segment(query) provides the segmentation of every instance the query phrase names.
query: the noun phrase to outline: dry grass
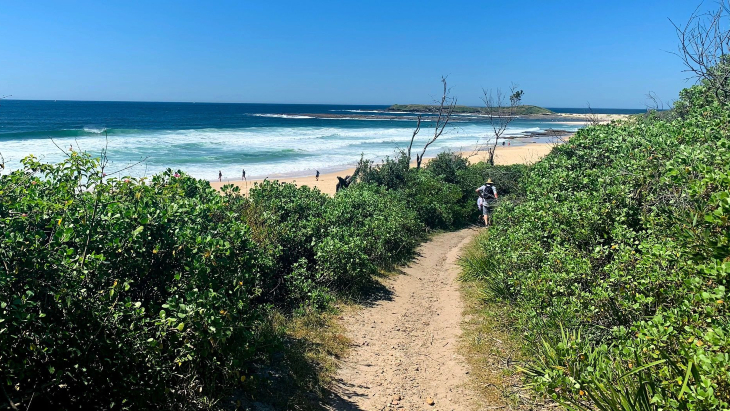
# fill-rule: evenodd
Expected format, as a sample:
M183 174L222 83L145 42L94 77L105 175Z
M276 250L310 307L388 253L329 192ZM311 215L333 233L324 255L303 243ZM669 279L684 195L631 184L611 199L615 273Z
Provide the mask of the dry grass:
M530 410L541 410L555 405L535 396L531 390L524 386L522 376L518 371L519 364L526 360L520 336L511 322L509 305L495 301L484 292L484 286L477 281L462 282L462 291L466 305L464 314L463 333L461 339L460 350L470 366L471 386L481 397L486 406L479 409Z
M260 411L277 410L322 410L322 403L329 394L328 389L336 372L338 359L344 355L351 345L338 318L340 310L348 308L344 303L338 303L329 312L307 311L295 316L285 316L277 311L271 313L265 325L274 347L272 355L267 356L247 380L247 389L221 403L219 409L252 410Z
M350 340L345 335L346 330L338 319L340 310L343 309L343 304L338 304L336 309L328 313L308 313L290 320L287 333L290 338L300 342L300 349L302 349L303 370L293 370L294 373L306 374L309 369L314 368L316 375L315 384L305 388L318 391L322 395L324 389L330 386L334 375L337 370L337 360L346 353L351 344Z

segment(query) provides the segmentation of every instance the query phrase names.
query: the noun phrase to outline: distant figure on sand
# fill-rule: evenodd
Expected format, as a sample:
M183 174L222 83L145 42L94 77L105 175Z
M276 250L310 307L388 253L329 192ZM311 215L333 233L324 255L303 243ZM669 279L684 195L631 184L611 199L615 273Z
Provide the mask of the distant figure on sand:
M319 179L320 174L319 170L316 170L316 175L315 177L317 182Z
M491 179L488 179L486 183L478 188L476 190L481 200L481 208L484 221L486 227L492 224L491 217L493 212L498 198L497 190Z
M219 182L222 182L222 171L219 170Z
M70 145L69 151L73 151L73 147L74 146Z
M242 179L245 180L246 178L246 174L245 169L242 169Z
M505 141L503 141L502 144L502 146L505 146Z

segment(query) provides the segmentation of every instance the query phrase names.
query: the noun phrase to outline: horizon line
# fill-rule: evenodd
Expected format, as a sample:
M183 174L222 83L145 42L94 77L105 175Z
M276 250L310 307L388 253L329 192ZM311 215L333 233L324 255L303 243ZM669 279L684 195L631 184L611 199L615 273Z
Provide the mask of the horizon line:
M0 98L0 101L18 101L63 102L77 102L100 103L130 103L177 104L222 104L275 105L298 105L307 106L317 105L340 106L378 106L389 107L393 105L402 103L384 104L363 104L341 103L271 103L249 102L222 102L200 101L163 101L141 100L85 100L63 99L35 99L13 98ZM646 107L639 108L611 107L600 107L589 107L592 109L630 110L645 110ZM536 106L551 109L588 109L588 107L552 106ZM411 103L407 103L408 105L412 104L417 105L431 105L433 104ZM463 105L469 107L482 107L474 105ZM524 104L528 106L533 104Z

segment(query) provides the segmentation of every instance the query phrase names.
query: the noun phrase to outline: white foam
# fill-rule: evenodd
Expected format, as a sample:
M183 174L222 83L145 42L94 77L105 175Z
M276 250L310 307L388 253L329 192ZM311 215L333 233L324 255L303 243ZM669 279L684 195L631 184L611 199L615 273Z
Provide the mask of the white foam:
M113 162L109 170L121 168L147 158L145 163L124 172L131 175L153 174L169 168L180 169L196 177L215 180L220 169L225 177L240 178L241 168L246 168L247 176L260 177L285 173L300 173L305 170L320 169L352 165L363 155L367 158L379 158L393 154L395 149L406 149L413 132L411 127L390 127L382 122L374 123L372 127L341 127L337 121L326 127L257 127L237 129L201 129L158 131L142 131L108 136L108 156ZM19 168L20 159L30 154L52 163L62 161L66 155L49 139L3 139L0 149L6 161L6 171ZM443 149L466 150L478 143L485 144L493 139L493 132L488 122L460 124L457 128L450 129L428 149L432 156ZM84 150L97 156L106 145L106 139L97 135L80 137L54 138L55 142L64 149L72 143L75 150ZM535 127L524 127L523 123L509 126L505 135L516 135L549 127L549 122ZM413 144L421 148L433 129L424 126Z
M301 115L278 114L253 114L253 116L260 117L276 118L295 119L312 119L317 117Z
M331 112L344 112L363 113L383 113L386 111L382 110L351 110L347 109L349 110L328 110Z

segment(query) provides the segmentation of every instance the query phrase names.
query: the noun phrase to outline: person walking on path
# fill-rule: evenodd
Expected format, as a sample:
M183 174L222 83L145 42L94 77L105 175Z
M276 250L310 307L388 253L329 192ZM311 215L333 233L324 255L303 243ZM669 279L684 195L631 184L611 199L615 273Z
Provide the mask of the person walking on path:
M488 179L486 183L482 186L481 186L475 190L479 195L482 201L482 213L486 227L492 224L491 217L497 202L498 196L497 190L491 179Z
M219 170L219 182L222 182L222 172L223 171Z
M317 182L319 179L320 174L319 170L316 170L316 175L315 177Z

